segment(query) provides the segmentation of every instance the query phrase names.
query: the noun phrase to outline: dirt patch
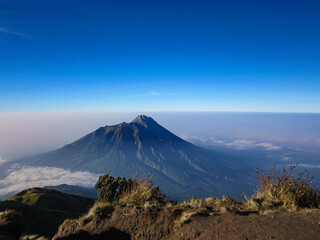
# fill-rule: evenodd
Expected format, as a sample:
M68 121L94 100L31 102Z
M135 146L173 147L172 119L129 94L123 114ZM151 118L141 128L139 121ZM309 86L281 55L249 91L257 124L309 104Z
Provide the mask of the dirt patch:
M227 212L206 217L200 216L193 216L188 223L183 225L175 232L165 239L217 239L243 240L260 239L299 239L303 240L310 239L310 240L319 239L320 233L320 228L319 224L320 218L320 211L307 213L303 212L289 213L270 213L266 215L250 214L246 215L242 214L237 214L233 212Z
M127 239L160 239L170 234L174 228L174 221L180 216L183 211L182 209L172 208L167 208L163 209L157 208L146 208L124 207L117 207L110 218L105 218L103 219L96 216L93 219L82 226L78 223L75 222L61 226L54 238L55 240L66 239L73 239L74 235L80 236L80 233L88 232L92 235L100 235L107 231L110 229L117 229L131 237Z
M297 239L310 240L319 239L320 233L320 210L314 210L295 212L290 213L286 212L271 212L267 214L261 215L253 211L235 211L223 209L220 211L214 211L205 208L201 209L196 209L169 207L161 209L159 208L143 208L117 207L111 217L102 219L95 217L90 221L82 225L76 222L67 224L59 230L54 239L108 239L107 236L114 236L109 239L151 239L164 239L168 240L183 239L228 239L232 240L271 239Z

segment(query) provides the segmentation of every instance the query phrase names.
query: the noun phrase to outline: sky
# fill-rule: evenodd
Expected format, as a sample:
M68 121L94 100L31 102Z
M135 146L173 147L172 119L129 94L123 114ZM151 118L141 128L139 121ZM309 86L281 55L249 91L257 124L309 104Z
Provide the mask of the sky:
M156 1L144 0L127 1L69 0L0 0L0 112L54 112L127 111L235 111L258 112L303 112L320 113L320 2L316 0L299 1L295 0L242 1L234 0L215 1L211 0L169 0Z

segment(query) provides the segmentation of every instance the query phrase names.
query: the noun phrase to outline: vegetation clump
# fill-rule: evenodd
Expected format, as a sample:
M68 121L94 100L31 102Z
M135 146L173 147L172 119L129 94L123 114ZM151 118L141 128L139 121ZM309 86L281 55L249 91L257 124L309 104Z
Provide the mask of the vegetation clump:
M130 179L126 179L124 176L123 178L117 177L115 178L111 176L109 171L108 173L102 176L100 176L95 186L96 189L99 190L97 201L108 202L113 202L118 201L119 198L122 193L132 184L132 180Z
M312 185L312 181L313 177L310 176L310 171L305 170L298 174L294 174L294 170L297 166L296 164L295 166L291 166L289 170L284 169L281 171L277 171L275 167L272 169L265 172L257 170L258 186L257 190L253 196L248 202L249 204L253 202L259 206L257 207L288 209L295 210L299 208L318 208L320 203L320 193L318 189Z
M115 208L112 203L106 202L96 202L88 212L87 214L83 216L78 219L78 223L82 226L86 225L89 222L95 217L98 219L103 219L111 217L113 212L115 209Z
M164 194L161 194L158 186L154 185L150 177L145 178L141 177L134 177L133 179L129 179L117 177L115 178L111 176L109 171L107 174L99 177L98 181L94 187L99 190L98 198L98 202L108 202L118 204L124 206L135 206L156 205L160 205L164 203Z

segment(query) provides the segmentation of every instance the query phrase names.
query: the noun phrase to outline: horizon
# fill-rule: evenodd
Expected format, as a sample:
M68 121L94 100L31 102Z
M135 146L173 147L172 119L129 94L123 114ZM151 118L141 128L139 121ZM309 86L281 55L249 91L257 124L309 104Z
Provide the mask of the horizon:
M115 125L124 122L128 123L140 115L145 115L150 117L169 130L179 136L188 137L196 136L202 138L217 137L221 140L224 139L228 141L240 140L261 141L270 141L275 143L279 143L279 139L286 143L291 142L299 136L303 139L308 139L308 147L315 145L320 141L320 133L317 124L320 114L316 113L275 113L253 112L139 112L131 112L54 112L0 113L0 156L5 157L13 153L17 154L21 157L51 150L63 145L71 142L100 127ZM301 121L308 121L308 125L300 125ZM198 126L191 129L190 126ZM273 134L267 134L269 130ZM295 140L298 143L303 141ZM229 129L233 129L233 134ZM289 127L290 131L285 129ZM314 143L310 140L313 139Z
M319 159L320 155L320 130L319 126L320 114L266 113L251 113L213 112L207 113L191 112L156 112L150 113L146 112L142 114L149 116L162 126L177 136L199 147L218 153L227 154L252 168L266 169L276 164L279 168L295 165L299 161L299 168L311 169L316 178L315 183L319 185L320 171ZM134 112L108 113L0 113L0 184L3 188L0 192L3 196L30 187L36 186L57 185L65 183L82 186L91 187L98 175L87 171L71 171L67 168L62 167L34 166L25 165L22 161L26 158L55 150L72 143L89 134L101 127L120 124L124 122L130 122L140 115ZM18 179L25 179L23 183L19 183Z

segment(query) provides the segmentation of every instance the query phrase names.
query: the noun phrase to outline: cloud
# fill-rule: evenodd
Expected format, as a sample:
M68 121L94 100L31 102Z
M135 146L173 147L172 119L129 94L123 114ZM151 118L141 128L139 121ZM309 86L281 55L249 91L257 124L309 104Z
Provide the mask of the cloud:
M252 140L237 140L229 141L219 140L213 137L209 138L200 137L196 136L186 137L188 136L182 136L184 139L194 143L200 143L205 145L214 146L222 146L239 150L261 149L272 151L273 150L279 150L280 146L275 145L271 143L265 142L259 142Z
M173 96L176 94L174 93L162 92L152 91L148 93L144 96Z
M283 153L281 156L282 160L285 161L289 161L293 160L293 157L290 156L290 153Z
M298 167L309 168L320 168L320 165L308 164L298 164Z
M90 172L84 171L77 171L73 172L61 168L49 167L34 167L14 165L8 170L9 174L2 180L0 180L0 196L5 195L10 193L14 193L18 192L27 188L36 187L42 187L50 185L58 185L62 184L77 185L87 187L91 187L95 185L99 176L98 174L94 174Z
M5 163L9 161L10 160L7 160L3 158L0 156L0 165Z
M127 98L125 99L140 98L150 97L165 96L175 96L176 94L177 93L164 92L152 91L150 92L138 94L126 95L110 96L106 98L110 100L117 99L122 99Z
M11 34L21 37L27 38L30 37L26 35L21 33L9 30L5 28L0 27L0 32L5 33Z
M285 161L290 161L294 158L286 156L282 156L282 160Z

